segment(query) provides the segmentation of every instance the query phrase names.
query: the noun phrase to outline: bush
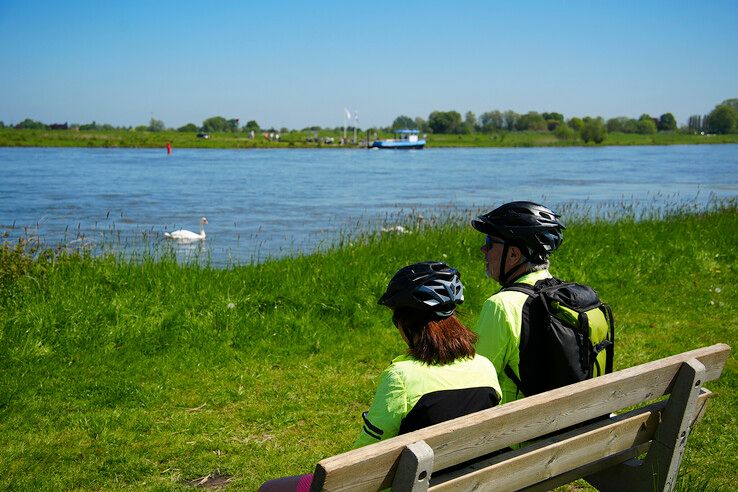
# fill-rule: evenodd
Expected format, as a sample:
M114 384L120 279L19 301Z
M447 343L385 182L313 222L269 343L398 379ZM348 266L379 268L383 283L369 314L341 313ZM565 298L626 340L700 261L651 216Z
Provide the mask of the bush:
M193 123L189 123L177 129L178 132L195 132L199 131L198 127Z
M462 119L460 113L453 111L449 111L445 112L441 111L434 111L429 115L428 124L433 133L449 134L460 133L462 125Z
M637 123L637 133L642 134L653 134L657 133L657 125L652 119L648 118L641 117Z
M258 123L254 120L249 120L244 127L243 130L245 132L253 131L256 132L260 131L260 127ZM285 133L287 132L282 132Z
M17 129L46 129L47 127L46 125L38 121L33 120L28 117L14 127Z
M626 117L615 117L607 120L606 124L606 128L608 132L617 132L628 133L628 126L630 119Z
M220 116L214 116L203 121L202 127L203 131L208 133L225 132L229 131L229 123L224 117Z
M547 123L543 116L536 112L532 111L522 116L521 116L516 125L516 129L520 131L524 131L528 130L533 131L543 131L547 129Z
M418 129L414 119L404 115L399 115L401 116L396 117L391 126L392 130L405 129Z
M164 123L162 120L154 119L156 118L151 118L149 123L148 130L152 132L160 132L165 130L166 128Z
M659 131L673 131L677 129L677 123L675 118L672 113L665 113L660 116L659 121L657 126Z
M575 130L571 128L565 123L560 123L554 131L554 135L560 140L571 141L578 139L579 135Z
M730 105L719 105L709 114L709 130L713 133L725 134L734 131L738 125L738 111Z
M570 119L569 119L567 123L569 127L575 130L576 131L580 131L584 128L584 123L582 119L578 117L574 117Z
M583 127L580 133L582 139L585 143L589 143L591 141L597 144L601 143L605 140L607 133L605 126L601 118L585 118Z

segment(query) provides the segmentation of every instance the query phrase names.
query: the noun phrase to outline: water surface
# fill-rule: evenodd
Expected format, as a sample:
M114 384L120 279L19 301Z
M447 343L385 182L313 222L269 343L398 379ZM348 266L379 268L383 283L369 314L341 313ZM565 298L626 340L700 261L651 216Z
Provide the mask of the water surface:
M200 215L209 219L206 242L175 246L182 255L204 250L215 264L242 263L309 250L333 243L340 233L403 224L408 214L430 216L466 210L487 209L509 200L528 199L556 206L571 202L596 208L601 205L624 202L636 207L656 207L683 203L704 204L712 197L738 197L738 145L704 145L700 146L477 149L427 149L419 151L314 150L239 150L175 149L170 157L161 149L0 148L0 232L6 231L11 239L28 234L38 235L46 244L109 244L130 254L163 242L162 232L182 228L196 230Z

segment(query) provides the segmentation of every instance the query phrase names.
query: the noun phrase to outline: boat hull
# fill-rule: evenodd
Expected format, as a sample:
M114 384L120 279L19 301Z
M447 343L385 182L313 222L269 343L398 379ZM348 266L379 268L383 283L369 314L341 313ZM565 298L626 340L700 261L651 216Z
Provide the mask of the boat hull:
M425 145L425 140L419 140L415 142L392 141L379 140L372 142L371 146L372 148L387 149L423 149Z

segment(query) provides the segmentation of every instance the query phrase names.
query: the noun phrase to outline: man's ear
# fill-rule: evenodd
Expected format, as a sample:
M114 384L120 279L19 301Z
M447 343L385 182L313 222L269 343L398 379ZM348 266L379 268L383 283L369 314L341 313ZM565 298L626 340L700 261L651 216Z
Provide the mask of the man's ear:
M519 259L522 255L520 249L516 246L511 246L509 250L509 252L511 259L515 260Z

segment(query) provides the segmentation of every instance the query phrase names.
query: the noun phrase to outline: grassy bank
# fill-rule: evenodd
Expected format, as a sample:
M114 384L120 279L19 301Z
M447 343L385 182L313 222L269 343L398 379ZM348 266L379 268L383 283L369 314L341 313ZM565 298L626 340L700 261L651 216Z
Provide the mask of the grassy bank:
M461 269L468 296L459 313L463 321L473 325L484 298L497 289L483 274L479 235L465 225L441 224L408 234L371 237L319 254L227 270L178 265L172 260L129 262L73 255L33 261L7 244L0 258L0 470L0 488L18 490L104 490L128 487L159 490L188 489L193 480L212 474L231 477L230 490L254 490L262 480L279 475L309 471L320 458L348 449L360 429L361 414L368 406L380 371L404 348L385 309L375 304L393 271L407 263L436 257ZM738 209L734 204L706 213L675 213L662 220L577 221L570 223L552 269L557 276L591 284L613 307L617 323L616 368L622 368L712 343L738 344L738 292L734 284L738 274ZM732 356L721 379L708 386L718 394L690 439L683 467L692 483L730 486L738 481L738 419L738 364Z
M341 147L338 143L343 133L329 130L318 131L317 139L333 138L336 143L330 144L307 140L315 138L312 132L292 132L281 134L279 140L269 140L258 134L253 140L244 133L214 133L207 139L197 138L196 133L168 131L160 132L118 130L103 131L47 130L18 130L3 127L0 131L0 147L80 147L163 148L169 141L174 148L219 148L238 149L261 148L355 148L350 144ZM428 135L428 147L522 147L577 146L585 145L581 139L560 140L550 132L510 132L495 134L441 135ZM601 145L653 145L738 143L738 134L720 135L698 135L669 132L661 132L651 135L611 133ZM392 134L381 134L380 138L390 138ZM366 132L358 136L359 140L366 138Z
M446 135L430 135L428 147L560 147L583 146L596 146L592 143L586 144L579 138L572 140L560 140L553 134L549 132L511 132L495 134ZM598 146L670 145L738 143L738 134L720 135L703 135L685 134L673 132L660 132L655 134L649 135L618 133L609 133L606 139Z

